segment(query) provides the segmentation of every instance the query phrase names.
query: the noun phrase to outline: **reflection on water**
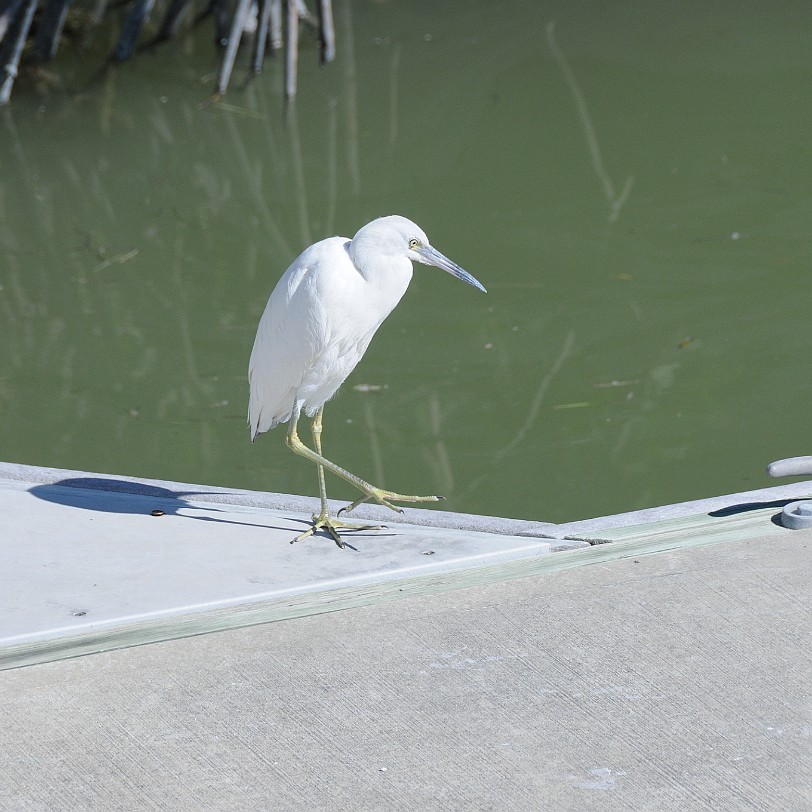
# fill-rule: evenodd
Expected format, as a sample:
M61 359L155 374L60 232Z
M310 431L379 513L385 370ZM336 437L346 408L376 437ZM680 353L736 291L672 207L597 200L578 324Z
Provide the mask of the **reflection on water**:
M61 87L17 83L13 107L0 116L0 435L5 459L49 466L314 495L313 467L289 454L279 431L248 442L246 365L259 316L276 279L304 246L331 233L349 235L374 216L397 212L418 221L438 247L480 278L490 293L474 296L431 268L417 268L410 291L380 331L344 390L325 410L325 454L378 484L404 491L446 493L444 508L534 519L564 520L765 485L764 463L803 452L812 384L808 368L810 167L805 79L812 56L812 29L779 4L767 19L730 2L676 12L666 3L632 4L506 4L496 25L491 4L465 1L405 6L358 1L336 3L337 61L324 71L302 56L297 105L285 112L280 71L230 91L223 105L202 107L215 61L208 40L195 35L100 76L87 74L86 62L64 47L54 67ZM344 482L330 481L330 496L354 498Z
M614 183L605 168L595 130L585 97L565 56L555 38L555 21L549 21L546 27L547 38L550 51L561 69L573 97L584 132L593 166L602 186L610 207L609 222L616 221L633 185L634 179L632 175L628 176L620 193L616 193Z

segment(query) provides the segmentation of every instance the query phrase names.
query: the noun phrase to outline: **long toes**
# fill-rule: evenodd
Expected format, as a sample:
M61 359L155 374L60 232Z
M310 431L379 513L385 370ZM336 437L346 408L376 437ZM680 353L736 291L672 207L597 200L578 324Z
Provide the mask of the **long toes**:
M329 516L313 516L313 522L310 528L291 540L291 544L321 533L330 537L340 549L345 549L347 545L340 535L338 530L357 531L382 530L387 529L385 525L377 525L357 524L340 521Z
M444 500L445 496L439 496L435 495L429 496L406 495L388 492L385 492L383 495L387 501L396 501L412 503L423 502L428 502Z
M367 502L373 501L398 513L403 514L405 510L392 502L405 502L410 503L440 501L446 497L437 495L427 496L407 495L380 489L374 489L367 492L356 500L338 511L337 517L346 512L350 512L360 505Z
M403 508L392 504L386 497L376 495L374 498L377 503L392 510L397 513L402 514L404 513ZM345 512L351 512L360 505L368 501L374 497L366 497L342 508L338 512L338 516Z
M326 524L324 527L326 528L338 547L344 550L345 544L336 530L331 524Z
M315 525L306 531L298 535L290 541L291 545L298 542L302 541L311 536L315 533L316 529Z

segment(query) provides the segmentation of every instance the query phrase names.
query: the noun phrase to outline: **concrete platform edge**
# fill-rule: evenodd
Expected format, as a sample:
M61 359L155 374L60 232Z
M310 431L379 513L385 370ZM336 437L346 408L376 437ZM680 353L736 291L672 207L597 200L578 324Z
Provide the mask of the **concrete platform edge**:
M788 502L812 495L812 479L796 482L615 514L563 523L543 522L409 507L403 519L410 524L557 540L565 543L570 540L588 539L593 543L601 541L601 532L702 514L774 506L777 512ZM174 498L193 497L200 501L293 511L301 513L313 512L318 506L317 498L279 493L254 491L113 474L36 466L18 463L0 462L0 479L38 484L71 484L65 480L93 480L93 484L83 483L83 487L138 494L149 494L158 488ZM392 520L392 513L384 508L364 505L355 510L352 516L373 521ZM343 502L330 500L330 507L336 510L344 506Z

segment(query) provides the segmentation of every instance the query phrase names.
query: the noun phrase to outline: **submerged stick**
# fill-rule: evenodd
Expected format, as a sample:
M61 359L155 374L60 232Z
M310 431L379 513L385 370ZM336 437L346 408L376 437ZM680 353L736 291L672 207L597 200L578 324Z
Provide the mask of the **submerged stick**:
M114 62L123 62L130 58L134 51L137 39L145 21L153 8L155 0L137 0L126 20L121 34L111 57Z
M322 64L328 63L333 61L335 57L335 31L331 0L320 0L319 5L321 49Z
M271 10L271 0L259 0L258 19L253 66L253 72L258 75L261 72L267 47Z
M216 31L215 40L217 44L224 47L227 46L230 26L230 5L229 0L212 0L209 9L214 18Z
M194 26L210 14L214 19L217 44L225 48L213 100L226 92L236 63L237 53L252 12L256 7L257 23L251 65L254 73L260 73L268 49L277 50L284 45L283 25L287 39L285 66L285 97L290 100L297 95L298 84L299 29L301 20L319 30L322 65L334 61L336 54L336 37L332 0L318 0L318 15L313 15L302 0L273 0L208 0L205 9L195 15ZM48 61L56 55L72 0L0 0L0 105L8 102L26 44L33 27L35 32L31 56L34 61ZM143 28L155 6L155 0L113 0L116 7L132 2L109 58L109 62L122 62L132 58ZM150 40L149 47L177 35L181 22L194 0L168 0L157 34ZM110 0L92 0L94 9L90 19L91 28L97 26L110 4Z
M217 93L221 95L225 93L228 86L236 57L237 50L244 30L246 21L251 8L251 0L239 0L228 37L228 41L222 64L217 87Z
M155 42L161 42L170 38L176 34L178 27L189 4L190 0L172 0L165 14L158 33L155 38Z
M23 0L7 0L0 12L0 43L2 43L6 34L13 26L19 10L23 4Z
M546 27L546 31L549 47L562 72L572 94L581 123L583 127L594 169L603 186L605 195L610 206L609 222L615 222L619 216L621 207L625 202L631 190L634 180L633 176L628 177L620 194L616 194L614 185L604 166L596 133L587 105L586 100L566 57L558 45L554 35L555 29L555 21L550 21Z
M318 25L314 17L310 12L304 0L291 0L296 10L296 13L299 19L315 27Z
M8 60L4 67L5 78L0 88L0 106L8 103L13 85L17 75L22 51L32 23L38 0L30 0L21 18L19 30L11 48L11 52Z
M271 0L270 7L270 26L271 46L272 50L277 50L282 47L283 43L282 20L282 0Z
M285 94L288 99L294 98L297 92L298 72L298 26L299 20L297 0L288 0L287 7L287 38Z
M64 26L71 0L48 0L42 12L39 22L32 55L34 61L50 61L55 56Z

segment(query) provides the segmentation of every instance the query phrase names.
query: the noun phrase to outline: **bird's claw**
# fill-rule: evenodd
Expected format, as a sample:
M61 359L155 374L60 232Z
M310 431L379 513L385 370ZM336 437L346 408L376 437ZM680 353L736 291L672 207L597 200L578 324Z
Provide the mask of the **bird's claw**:
M311 527L291 540L290 544L305 540L320 530L325 531L333 540L339 548L343 549L347 546L337 531L340 529L354 531L363 530L377 530L388 529L383 525L369 525L343 522L333 518L328 514L324 513L317 515L313 515L312 519L313 523Z

